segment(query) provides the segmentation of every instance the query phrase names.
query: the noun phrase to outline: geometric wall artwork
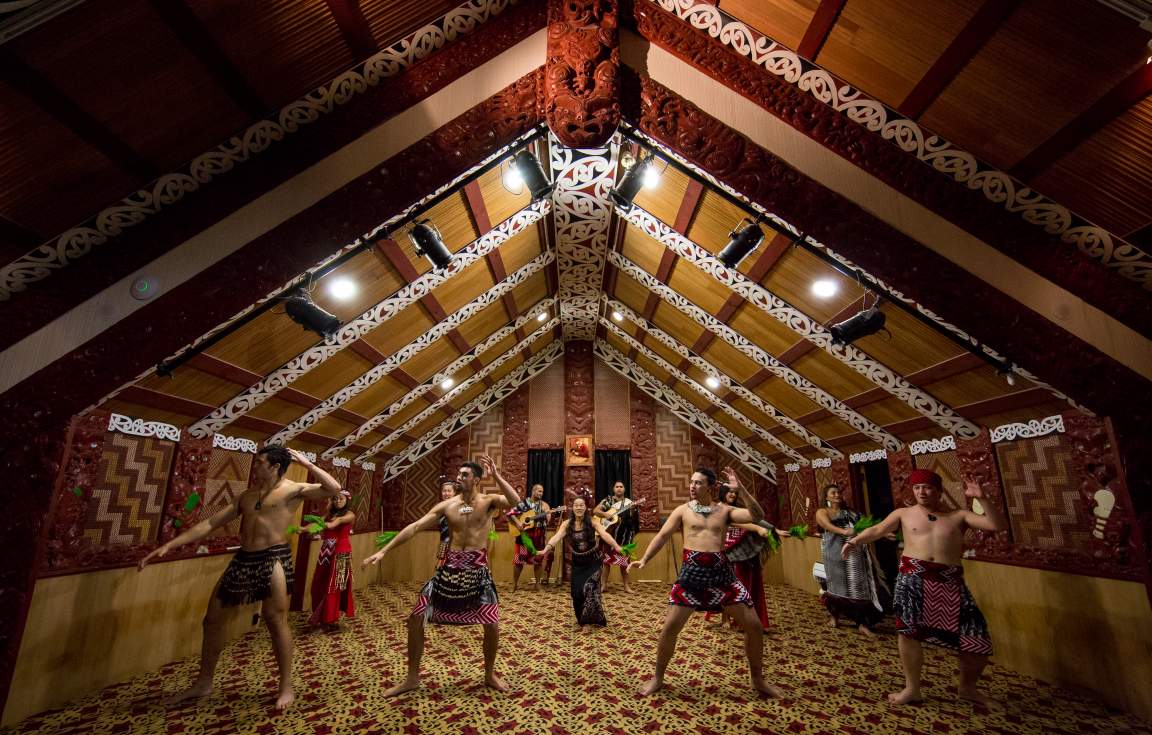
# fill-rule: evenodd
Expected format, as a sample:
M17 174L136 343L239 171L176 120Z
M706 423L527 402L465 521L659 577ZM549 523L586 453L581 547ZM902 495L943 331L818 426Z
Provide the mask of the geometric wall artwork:
M1072 465L1071 451L1061 436L1054 434L1032 440L1003 442L995 446L1008 507L1008 515L1013 541L1027 546L1057 548L1073 551L1089 551L1093 519L1080 496Z
M351 509L355 513L354 532L362 533L379 529L379 518L374 517L372 510L373 492L373 472L368 472L354 467L353 471L349 472L348 484L343 488L351 494Z
M661 517L666 517L677 506L689 500L688 486L693 470L692 461L692 431L690 426L679 419L668 409L662 405L656 404L654 412L657 486L658 492L658 506L657 511Z
M785 472L784 477L787 482L787 491L789 502L790 519L793 525L801 525L807 523L810 512L814 512L811 501L806 494L806 490L803 476L806 472Z
M233 451L214 447L209 459L208 473L205 481L204 494L200 504L183 523L185 529L209 517L228 505L236 503L238 497L247 490L252 466L255 455L247 452ZM211 536L225 536L238 537L240 532L240 519L238 518L212 532Z
M109 432L103 448L97 480L93 487L87 510L83 535L86 541L95 546L140 544L154 541L159 534L169 473L176 444L170 441Z
M440 499L437 481L441 474L441 459L439 451L433 451L423 457L405 471L402 476L404 483L404 493L402 510L397 529L413 522L427 513Z

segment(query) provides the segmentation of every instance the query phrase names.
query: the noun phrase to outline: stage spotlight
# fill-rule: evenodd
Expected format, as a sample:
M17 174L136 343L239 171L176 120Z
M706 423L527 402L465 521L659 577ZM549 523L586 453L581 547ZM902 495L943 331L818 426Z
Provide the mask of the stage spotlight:
M884 329L886 316L879 308L879 303L862 311L846 320L828 328L833 337L832 344L849 344L862 337L873 334Z
M341 322L336 316L324 310L315 304L306 290L301 288L294 294L285 300L285 310L288 316L295 322L305 328L313 331L327 339L332 337L341 327Z
M455 257L447 248L438 229L427 220L414 221L414 225L408 235L416 247L416 255L426 256L436 269L446 268Z
M733 230L730 234L730 241L717 256L721 263L730 268L734 268L752 251L761 244L764 238L764 234L758 223L745 218L740 222L750 222L747 226Z
M631 167L626 167L626 172L620 184L610 192L610 196L616 204L625 209L631 208L633 200L644 183L645 171L653 157L647 156L635 161Z
M659 186L661 178L661 173L656 167L654 162L650 161L645 167L643 174L643 186L647 189L653 189Z
M332 280L328 285L328 291L329 295L338 300L342 301L351 299L357 294L358 290L356 283L352 280L346 277L343 277Z
M525 149L518 152L513 158L512 169L518 173L523 182L527 184L533 201L539 200L550 195L555 185L549 182L538 159L529 150Z

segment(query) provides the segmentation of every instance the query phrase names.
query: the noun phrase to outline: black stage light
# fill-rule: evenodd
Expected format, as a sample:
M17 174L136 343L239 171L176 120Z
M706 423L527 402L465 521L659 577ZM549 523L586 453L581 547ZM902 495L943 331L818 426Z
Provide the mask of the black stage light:
M447 248L438 229L427 220L415 221L409 236L416 247L416 255L426 256L436 269L446 268L455 257Z
M622 208L630 209L634 199L643 184L643 175L645 167L651 162L652 156L640 158L628 169L619 185L610 192L610 196L614 202Z
M333 336L340 329L341 325L339 318L316 305L312 300L308 292L301 287L295 294L285 300L285 311L292 320L305 328L313 331L327 339Z
M513 165L528 188L531 194L532 200L536 201L548 196L553 191L554 185L547 178L537 158L526 149L517 153L513 158Z
M757 222L750 222L747 226L733 230L730 234L730 242L718 253L718 260L728 268L734 268L752 251L761 244L764 238L764 234ZM746 217L742 222L749 221Z
M848 344L862 337L873 334L884 329L886 316L879 308L879 303L829 328L829 330L833 337L832 344Z

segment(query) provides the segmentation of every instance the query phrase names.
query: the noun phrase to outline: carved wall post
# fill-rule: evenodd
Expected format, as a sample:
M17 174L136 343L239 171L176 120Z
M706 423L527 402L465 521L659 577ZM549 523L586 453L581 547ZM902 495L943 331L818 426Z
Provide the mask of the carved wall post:
M564 145L574 148L597 148L605 145L618 126L620 118L619 87L619 38L616 0L550 0L548 4L548 39L544 94L544 115L552 131Z
M981 505L994 507L1007 519L1007 504L1002 481L996 464L995 455L988 429L983 429L979 435L972 439L956 438L956 456L960 465L961 482L970 478L979 482L984 494ZM967 548L975 550L977 557L1001 550L1010 544L1010 529L997 533L989 533L970 529L966 534ZM969 503L970 510L973 504Z
M587 341L573 341L565 344L564 368L565 380L565 435L594 435L594 357L591 343ZM588 487L589 497L594 497L594 465L573 467L568 467L566 459L565 476L565 487L575 490L583 486Z
M640 529L645 531L658 530L660 523L659 512L656 455L655 415L656 407L655 400L640 390L629 387L631 415L631 453L632 493L634 498L652 499L640 508Z

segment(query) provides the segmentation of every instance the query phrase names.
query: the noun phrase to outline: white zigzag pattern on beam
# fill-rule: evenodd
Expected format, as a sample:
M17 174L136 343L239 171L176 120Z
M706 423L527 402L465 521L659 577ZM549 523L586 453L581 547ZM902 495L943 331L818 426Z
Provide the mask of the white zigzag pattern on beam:
M400 454L390 459L381 471L383 482L397 476L450 438L453 434L477 420L486 413L488 409L504 400L522 385L530 380L552 364L563 352L563 341L554 340L538 354L515 369L497 383L411 445Z
M799 392L864 434L894 451L899 450L903 445L898 439L844 404L775 358L742 335L664 284L616 251L610 251L609 262L702 326L708 329L740 352Z
M601 317L601 324L610 332L643 355L712 404L722 410L735 420L790 458L805 465L809 464L808 460L792 448L785 444L758 424L720 399L713 393L622 330L617 327L609 320Z
M1085 221L1081 225L1070 210L1023 185L1004 172L986 167L972 154L962 150L939 136L925 132L918 123L902 116L863 94L858 88L841 83L820 66L805 70L806 63L796 53L729 17L712 4L695 0L651 0L656 4L792 85L915 157L935 170L974 190L979 190L989 202L1002 205L1006 211L1021 214L1025 221L1061 238L1062 242L1073 245L1085 256L1115 270L1120 276L1139 283L1144 289L1152 290L1152 258L1142 250Z
M526 337L499 357L492 361L466 381L459 384L383 438L356 459L362 461L376 454L405 432L418 425L442 407L450 403L452 399L464 392L509 361L519 356L521 350L527 348L544 333L560 325L560 318L554 317L540 328ZM489 338L488 345L494 344L500 340ZM528 317L522 317L526 322Z
M701 414L692 404L660 382L656 378L613 348L602 339L596 339L594 351L606 364L670 410L680 419L703 432L713 442L735 456L752 470L763 477L775 481L774 464L714 420Z
M979 434L979 427L958 415L950 408L852 345L833 345L831 333L820 324L736 270L728 268L705 250L642 209L635 207L628 211L618 207L617 212L648 235L768 314L908 405L919 413L950 432L966 438L973 438Z
M549 264L556 257L549 251L538 256L523 267L478 297L436 324L429 330L378 364L268 439L268 443L283 443L294 437L334 411L403 363L433 344L447 333L499 299ZM329 457L328 451L321 456Z
M775 419L782 425L828 456L839 458L843 456L838 450L825 446L822 440L791 418L728 376L706 360L693 352L674 337L646 321L622 303L610 298L605 294L604 299L610 308L617 311L678 354L702 370L714 375L721 384L761 411Z
M321 343L309 349L226 403L188 429L193 436L206 437L258 406L353 342L379 326L447 281L512 237L520 233L543 216L549 208L548 202L541 200L523 209L459 251L445 270L427 272L340 329L331 343Z
M425 382L431 384L437 384L452 376L475 358L484 353L526 324L530 324L537 314L554 306L554 300L550 298L542 301L526 314L510 324L506 325L487 337L469 353L460 356L447 366L439 371ZM401 410L422 396L421 390L412 390L339 441L336 445L324 452L325 456L333 455L349 447L360 438L378 427Z

